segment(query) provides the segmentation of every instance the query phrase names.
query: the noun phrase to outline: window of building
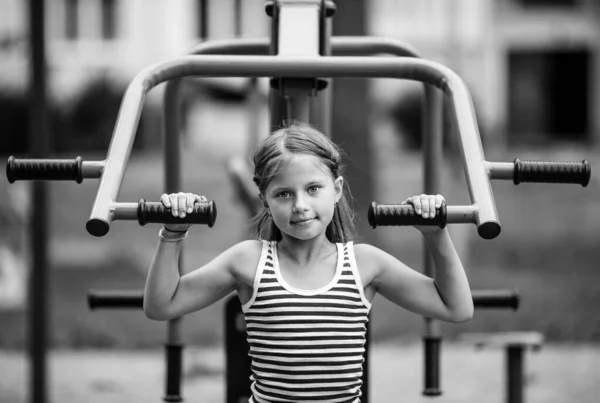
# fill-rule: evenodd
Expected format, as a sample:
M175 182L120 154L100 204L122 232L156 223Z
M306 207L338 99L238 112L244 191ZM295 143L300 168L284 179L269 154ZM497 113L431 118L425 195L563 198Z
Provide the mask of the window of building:
M79 34L78 15L79 4L78 0L65 0L65 35L66 39L71 40L77 39Z
M509 78L509 123L510 143L528 144L545 143L549 141L577 141L584 142L589 139L589 93L590 89L589 74L591 54L587 48L577 49L533 50L515 50L508 54Z
M102 38L110 40L116 37L116 0L102 0L102 13L101 11L102 19L101 23L102 29Z

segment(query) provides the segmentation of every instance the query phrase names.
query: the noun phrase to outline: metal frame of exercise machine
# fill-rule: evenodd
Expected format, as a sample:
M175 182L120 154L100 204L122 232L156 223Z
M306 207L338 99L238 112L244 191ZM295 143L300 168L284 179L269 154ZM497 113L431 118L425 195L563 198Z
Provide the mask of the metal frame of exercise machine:
M538 162L534 161L490 162L485 159L469 91L459 76L445 66L419 58L410 47L392 40L364 37L329 38L330 20L335 11L335 2L322 0L280 0L266 2L267 13L272 16L274 26L271 41L236 40L202 44L190 55L154 64L144 69L131 81L125 93L105 161L27 159L8 158L7 177L11 183L17 180L68 180L99 179L99 185L86 228L93 236L105 236L113 220L137 220L140 224L178 222L159 202L117 202L118 195L147 93L161 83L167 83L165 94L165 154L166 192L180 191L180 155L176 117L178 79L189 76L222 77L272 77L271 102L271 123L278 126L282 117L307 121L329 133L327 79L339 77L407 79L424 82L424 127L423 140L424 192L438 194L441 153L441 134L442 92L446 98L456 125L460 148L471 204L462 206L443 206L436 220L424 220L414 214L411 206L372 204L369 210L369 222L373 228L386 225L444 225L456 223L475 223L479 235L486 240L499 236L500 226L491 187L491 180L512 180L516 184L524 182L576 183L586 186L590 179L591 168L588 162ZM167 340L167 376L165 401L181 401L180 387L182 346L178 320L169 321ZM435 322L426 319L424 395L435 396L441 394L439 378L440 331ZM128 293L114 294L99 293L90 295L90 307L141 306L141 295ZM472 293L477 307L516 307L519 298L512 292L500 291ZM215 202L200 203L184 222L213 226L216 218ZM312 100L325 112L319 119L311 114ZM431 261L425 256L425 274L432 275ZM366 57L382 53L391 54L395 57ZM303 27L311 27L310 36ZM368 392L362 400L367 402Z

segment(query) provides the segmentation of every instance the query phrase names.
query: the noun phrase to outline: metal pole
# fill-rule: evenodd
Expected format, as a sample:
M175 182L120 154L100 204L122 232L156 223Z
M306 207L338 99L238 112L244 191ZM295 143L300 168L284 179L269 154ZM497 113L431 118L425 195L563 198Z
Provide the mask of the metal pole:
M258 143L260 138L259 129L260 126L259 121L261 99L258 88L258 78L254 77L251 77L248 82L245 90L247 95L247 107L246 109L248 121L248 135L246 141L246 154L249 155ZM234 37L237 39L241 38L243 34L243 7L242 0L234 0Z
M207 0L200 0L199 3L198 12L200 15L200 20L199 35L201 40L203 41L207 38L209 29L208 22L208 4Z
M507 403L523 403L523 360L525 347L522 345L509 345L506 349L506 369L506 377L507 381L506 398Z
M166 373L164 401L171 402L177 402L182 401L180 389L181 385L182 350L183 346L181 339L181 317L168 321L167 326L167 340L165 345ZM173 193L181 190L181 143L180 128L178 124L179 119L165 119L164 138L164 159L165 193ZM165 116L176 116L179 110L179 102L180 98L172 95L165 95L165 99L172 101L163 105ZM184 255L183 245L179 258L179 272L181 273L183 269ZM177 91L178 85L166 86L166 91Z
M269 110L269 119L270 123L269 128L269 132L280 127L286 118L286 102L280 89L275 89L272 81L271 83L268 94ZM271 18L271 28L269 54L274 56L278 54L279 28L279 8L273 4L272 7L267 8L267 13Z
M242 26L243 14L242 1L240 0L234 0L234 36L237 38L241 37L242 33Z
M410 57L419 57L418 53L408 44L388 38L352 36L331 37L332 26L331 17L326 19L325 27L326 31L325 37L330 43L324 43L324 55L346 56L367 56L381 54ZM238 38L223 40L213 40L199 44L190 51L189 55L268 55L270 47L270 38ZM327 88L319 92L315 103L311 107L311 116L315 115L319 121L315 124L322 132L331 135L331 99L333 80L320 78L328 82ZM179 79L167 81L165 92L165 104L173 103L178 91L169 87L179 87ZM258 134L258 124L255 120L259 113L251 106L250 132L251 136ZM275 97L271 95L271 114L275 115L273 121L278 123L283 116L282 112L279 116L272 108L281 108L279 96L275 102ZM260 95L253 89L257 78L252 78L251 87L251 99ZM167 114L164 118L168 121L178 118L176 114ZM255 145L258 139L253 137L249 140L249 144ZM250 105L254 105L255 100L249 99ZM313 113L312 109L314 109L323 113ZM279 124L272 123L273 128Z
M440 171L442 156L442 124L443 102L440 91L427 83L424 88L422 119L422 143L424 190L424 194L434 194L441 193L440 184ZM431 318L425 318L425 332L424 336L425 348L425 359L424 394L433 396L441 394L440 381L440 361L441 333L439 323ZM424 240L423 242L424 248L423 252L424 274L430 277L434 277L435 273L433 262Z
M230 76L255 77L273 76L290 77L384 77L422 81L442 89L446 95L451 112L457 126L468 187L472 201L477 210L474 218L482 238L491 239L499 235L500 229L489 176L486 169L484 155L471 98L468 89L462 80L450 70L434 62L413 58L384 57L370 58L338 57L319 57L318 61L311 57L217 56L184 56L177 59L154 64L141 71L130 84L123 99L115 128L108 151L104 173L100 181L91 214L86 226L90 234L104 236L109 230L113 215L112 208L116 200L133 143L144 100L148 91L158 84L176 78L192 75L225 77Z
M311 123L327 136L331 138L332 112L333 80L328 78L317 78L322 81L326 87L317 91L315 95L315 99L311 102L310 109ZM325 4L321 11L323 15L320 22L320 28L322 33L320 36L320 53L324 56L332 56L332 50L333 16L336 9L328 10Z
M49 306L47 272L47 238L48 234L47 213L47 185L45 181L33 181L33 193L32 214L30 220L31 236L32 268L29 274L29 327L30 379L30 401L34 403L46 403L47 389L47 383L46 379L47 367L46 355L48 342L47 321ZM31 125L29 135L29 148L35 158L43 158L47 155L50 148L50 140L46 131L47 124L46 107L46 76L45 53L45 17L44 0L29 0L29 11L30 49L31 54L29 99L30 105L30 117Z

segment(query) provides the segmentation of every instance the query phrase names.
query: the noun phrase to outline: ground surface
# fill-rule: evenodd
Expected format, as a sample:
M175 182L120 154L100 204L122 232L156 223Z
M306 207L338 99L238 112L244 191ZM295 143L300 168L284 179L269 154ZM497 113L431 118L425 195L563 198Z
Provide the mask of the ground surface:
M419 344L408 344L396 346L386 344L374 347L371 353L370 378L370 403L420 403L424 402L457 403L504 403L504 356L501 350L476 350L470 346L455 344L443 344L441 379L444 394L438 398L426 398L420 395L423 384L422 367L422 351ZM156 351L149 352L97 351L55 351L50 356L49 403L110 403L162 402L164 378L164 360L162 354ZM600 348L587 346L547 345L538 352L527 353L525 374L526 386L524 393L528 403L560 403L565 402L596 403L600 394ZM224 353L220 348L186 350L184 358L185 375L182 392L186 402L209 403L225 402ZM0 359L0 403L27 403L27 366L24 357L14 352L1 351Z

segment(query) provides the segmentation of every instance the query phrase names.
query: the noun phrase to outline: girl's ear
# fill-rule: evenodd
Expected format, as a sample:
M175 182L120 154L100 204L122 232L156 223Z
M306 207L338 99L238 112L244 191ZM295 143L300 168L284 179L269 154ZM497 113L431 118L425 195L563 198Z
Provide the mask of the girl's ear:
M335 198L336 203L339 201L342 196L343 192L343 186L344 180L342 176L340 176L336 178L334 182Z

